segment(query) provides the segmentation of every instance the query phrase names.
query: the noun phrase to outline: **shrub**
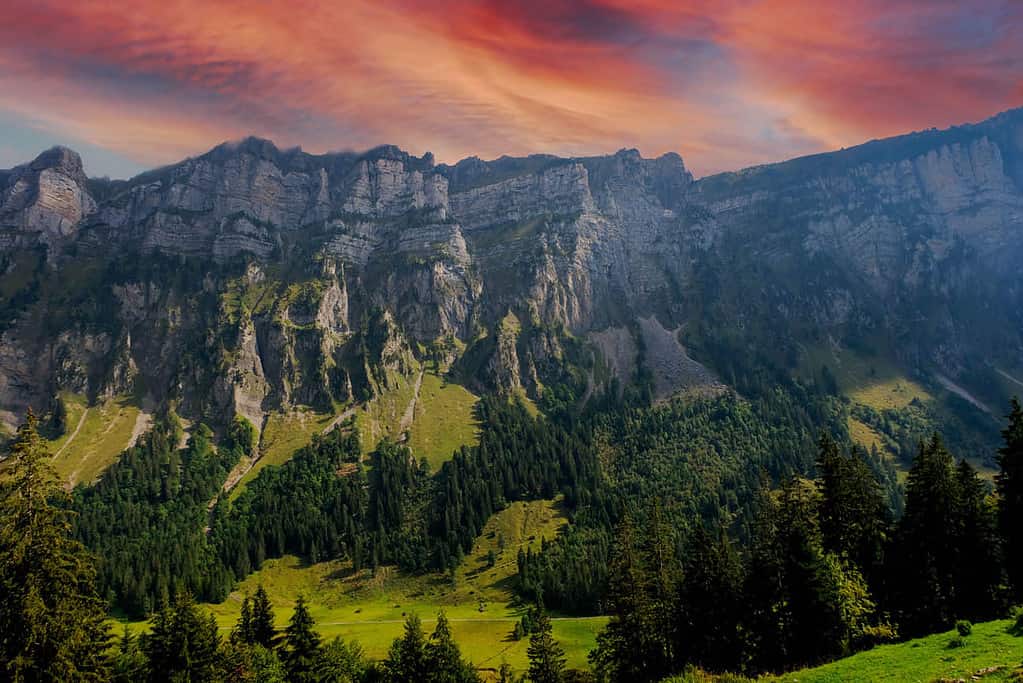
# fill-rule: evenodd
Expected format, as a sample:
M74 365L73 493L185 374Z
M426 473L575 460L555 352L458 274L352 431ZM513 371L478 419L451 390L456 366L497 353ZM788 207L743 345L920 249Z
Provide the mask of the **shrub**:
M968 620L958 620L956 623L956 630L960 637L966 637L972 633L972 623Z
M1010 632L1014 635L1019 636L1023 636L1023 606L1017 606L1012 610L1011 615L1015 620L1014 625L1010 628Z
M966 644L966 639L961 636L956 636L950 640L948 645L948 649L955 649L964 647Z

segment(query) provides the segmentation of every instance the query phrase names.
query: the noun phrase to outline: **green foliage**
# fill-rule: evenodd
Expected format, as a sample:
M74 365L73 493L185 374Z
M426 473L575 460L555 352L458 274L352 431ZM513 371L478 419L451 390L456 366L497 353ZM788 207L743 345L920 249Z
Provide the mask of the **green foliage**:
M335 638L323 645L316 671L319 680L326 682L349 682L362 681L366 675L369 666L365 658L362 648L357 641L347 642L339 638Z
M37 430L37 420L30 410L25 424L18 429L0 484L0 671L5 679L17 681L70 680L105 680L109 675L106 651L109 636L104 622L103 603L96 593L93 560L82 545L70 535L70 519L66 508L55 505L53 500L67 499L49 463L50 457Z
M984 486L973 469L965 462L956 467L953 458L936 434L927 444L921 443L907 482L906 511L898 527L889 574L893 589L892 599L901 629L907 634L917 635L952 626L957 615L976 619L991 618L1001 612L1003 604L1000 588L1002 582L995 530L995 510L988 504Z
M309 612L303 597L299 596L292 616L285 630L281 651L281 659L289 681L293 683L317 683L319 679L317 669L320 664L320 636L314 631L314 622Z
M220 643L216 622L211 614L201 612L188 593L178 593L171 605L161 607L153 618L151 631L142 637L142 649L147 659L147 679L154 682L173 681L188 681L203 683L217 681L220 677L220 662L218 650Z
M958 620L956 623L956 630L960 636L964 637L969 636L972 632L973 627L972 623L968 620Z
M996 477L996 483L998 494L998 527L1005 550L1006 570L1017 601L1023 600L1023 512L1023 409L1018 399L1013 399L1007 426L1002 432L1003 444L998 453L998 462L1000 470Z
M208 506L242 452L235 448L214 449L211 430L202 425L196 427L185 450L177 450L180 431L173 416L164 416L91 487L76 488L72 507L78 514L75 532L85 545L102 558L99 574L99 589L113 603L135 617L146 614L180 588L204 599L217 600L226 596L233 576L220 566L205 532Z
M426 679L428 672L428 662L426 652L426 640L422 630L421 619L414 613L405 618L404 635L393 642L384 666L387 681L391 683L417 683Z
M563 649L554 637L550 620L546 612L541 609L536 618L528 649L529 664L528 679L534 683L560 683L563 679L565 668L565 658Z

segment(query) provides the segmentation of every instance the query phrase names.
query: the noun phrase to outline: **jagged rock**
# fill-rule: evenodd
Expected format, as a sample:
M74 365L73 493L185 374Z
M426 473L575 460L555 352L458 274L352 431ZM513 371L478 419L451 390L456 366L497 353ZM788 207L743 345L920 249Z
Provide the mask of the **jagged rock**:
M87 180L79 154L62 147L55 147L39 155L33 162L13 169L7 176L5 186L0 186L0 227L8 227L22 233L37 234L45 242L71 237L86 216L96 211L97 205L87 189Z
M48 245L48 273L76 272L76 259L139 259L153 252L213 260L188 286L136 277L87 284L90 305L113 316L103 327L51 319L44 300L13 312L0 339L0 409L16 413L32 402L48 399L54 387L78 391L122 391L140 375L147 387L172 397L197 415L242 413L258 426L262 410L342 400L383 389L390 373L412 373L417 357L434 348L451 365L463 346L487 354L471 367L488 386L537 392L549 370L563 361L564 340L600 330L626 330L639 319L668 357L658 388L662 394L697 380L712 385L670 330L729 326L736 335L759 333L756 343L782 353L810 339L842 339L849 331L886 336L913 367L934 367L965 387L970 369L1000 357L1008 368L1023 363L1020 263L1023 258L1023 109L978 124L878 141L851 149L695 180L676 154L646 160L635 150L578 160L539 156L482 161L474 157L447 167L388 146L366 152L313 155L252 138L125 181L87 181L77 154L58 148L0 176L0 265L13 279L19 253L41 241ZM209 305L225 295L228 277L219 270L280 298L291 284L316 292L297 300L248 302L250 318L211 314ZM633 374L628 346L618 332L592 334L620 379ZM511 310L529 336L502 322Z

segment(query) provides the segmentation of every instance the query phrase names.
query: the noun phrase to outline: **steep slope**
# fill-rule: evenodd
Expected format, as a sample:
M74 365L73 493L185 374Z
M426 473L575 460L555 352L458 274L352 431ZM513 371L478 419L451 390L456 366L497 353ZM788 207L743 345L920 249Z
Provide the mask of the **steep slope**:
M359 154L311 155L252 138L126 181L88 181L76 154L59 148L0 176L0 322L0 416L13 425L29 404L46 413L61 390L96 398L140 392L156 405L175 403L183 417L220 424L243 414L259 429L267 414L305 405L329 412L380 393L396 372L412 378L418 361L437 360L476 391L522 389L537 400L550 395L569 402L591 395L627 367L619 382L651 381L658 395L724 383L740 388L797 372L808 349L853 347L892 360L920 379L940 374L985 405L997 405L1010 389L1007 381L1023 364L1020 258L1023 254L1023 113L1017 109L980 124L877 141L851 149L694 181L677 154L644 160L634 149L595 158L468 159L449 167L387 146ZM592 332L610 337L634 358L603 358ZM677 343L650 330L673 330Z

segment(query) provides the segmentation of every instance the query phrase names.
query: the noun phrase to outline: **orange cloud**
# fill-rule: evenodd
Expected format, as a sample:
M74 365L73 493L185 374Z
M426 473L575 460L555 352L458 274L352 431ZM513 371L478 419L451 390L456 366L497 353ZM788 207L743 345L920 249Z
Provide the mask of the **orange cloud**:
M506 3L495 0L349 0L343 3L302 0L292 3L183 0L137 0L128 12L121 3L11 0L0 30L0 107L29 121L149 163L163 163L251 133L317 151L394 143L417 153L430 150L446 162L471 154L598 153L635 145L649 155L678 150L698 172L734 168L899 131L984 116L1019 102L1020 11L1006 1L914 3L855 0L832 4L795 0L553 0ZM960 20L969 9L980 19Z

